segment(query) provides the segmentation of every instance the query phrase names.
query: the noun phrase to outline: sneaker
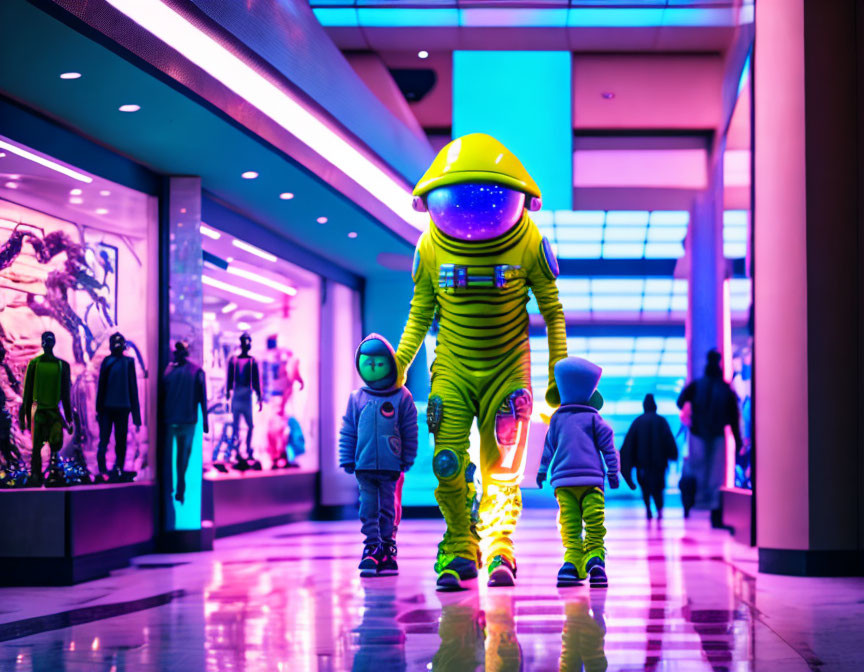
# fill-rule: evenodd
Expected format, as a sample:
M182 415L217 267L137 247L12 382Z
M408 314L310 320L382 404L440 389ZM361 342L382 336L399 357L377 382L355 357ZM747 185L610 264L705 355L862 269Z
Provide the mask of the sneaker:
M593 557L588 562L586 568L590 586L592 588L604 588L608 587L608 579L605 570L605 564L604 560L598 557Z
M559 570L557 577L557 587L568 587L581 585L586 577L580 576L576 567L573 563L565 562Z
M380 545L372 544L367 544L364 548L361 560L358 566L361 577L372 577L377 575L380 560L382 553L382 549Z
M487 585L491 587L503 587L515 585L516 569L515 562L504 556L498 555L493 558L488 567L489 577Z
M380 547L382 550L382 554L379 560L378 573L380 575L390 576L398 574L398 564L396 559L397 553L397 548L395 542L386 542Z
M476 562L460 557L454 557L439 571L436 585L436 589L443 592L450 591L464 590L463 582L472 579L476 579L478 575Z

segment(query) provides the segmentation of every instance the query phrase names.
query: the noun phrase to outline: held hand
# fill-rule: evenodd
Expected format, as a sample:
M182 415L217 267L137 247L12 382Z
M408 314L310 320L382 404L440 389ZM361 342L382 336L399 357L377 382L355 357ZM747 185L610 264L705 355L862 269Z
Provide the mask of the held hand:
M355 463L349 463L342 465L342 467L346 473L350 474L354 474L355 470Z
M636 486L632 480L632 478L626 478L625 476L625 481L630 489L635 491L636 490Z
M263 408L263 403L259 398L258 403L258 411L259 413L262 412Z
M545 394L545 399L548 405L553 408L559 407L561 403L558 388L556 383L550 381Z
M538 473L536 479L537 486L542 489L544 481L545 483L547 476L547 474L546 473Z
M305 384L303 380L299 381L299 390L301 390L301 391L305 388Z
M209 434L209 424L206 420L203 424L203 430L204 434Z
M618 475L614 475L610 474L608 478L611 489L619 489L619 479Z

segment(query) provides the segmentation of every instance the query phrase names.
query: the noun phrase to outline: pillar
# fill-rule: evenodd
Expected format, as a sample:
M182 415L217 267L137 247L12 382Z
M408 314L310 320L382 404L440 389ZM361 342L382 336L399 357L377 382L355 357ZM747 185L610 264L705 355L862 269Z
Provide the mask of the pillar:
M188 342L191 361L201 366L203 362L203 293L202 282L203 260L200 229L201 221L201 180L197 177L172 177L167 179L167 187L163 196L163 227L167 229L167 242L163 235L162 264L163 283L167 281L167 296L163 295L163 301L167 300L167 342L161 344L163 363L168 364L175 341L182 340ZM184 504L176 501L173 496L176 479L176 461L175 446L168 440L167 427L160 427L159 480L162 514L162 533L159 546L168 551L189 551L208 550L212 548L213 534L212 522L202 530L203 428L200 414L186 476L186 492Z
M862 31L855 0L761 0L756 4L755 85L755 204L754 231L755 315L754 384L757 540L760 571L796 575L864 575L864 500L860 495L864 483L862 439L862 295L862 207L861 82L857 70L862 62Z

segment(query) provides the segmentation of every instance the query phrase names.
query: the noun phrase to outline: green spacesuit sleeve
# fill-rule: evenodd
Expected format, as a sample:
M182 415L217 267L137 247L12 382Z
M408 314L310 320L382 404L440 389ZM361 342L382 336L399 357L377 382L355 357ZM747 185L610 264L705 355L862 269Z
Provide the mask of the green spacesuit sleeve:
M524 261L528 276L528 282L536 299L547 328L549 359L548 384L545 396L547 402L552 408L560 406L560 398L554 375L554 367L557 362L567 357L566 327L563 310L556 283L557 263L553 271L544 257L543 238L533 222L530 234L531 240L526 248Z
M433 280L434 270L434 259L428 241L428 234L424 233L416 247L411 277L414 281L414 291L408 319L399 342L396 354L398 385L405 384L406 373L414 359L428 331L434 315L436 300Z

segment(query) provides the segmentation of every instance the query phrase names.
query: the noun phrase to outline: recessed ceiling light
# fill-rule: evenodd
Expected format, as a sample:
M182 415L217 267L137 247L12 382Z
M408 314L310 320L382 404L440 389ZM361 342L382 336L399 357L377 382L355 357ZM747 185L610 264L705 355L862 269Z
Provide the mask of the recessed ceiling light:
M78 79L82 76L81 73L75 72L65 72L60 75L60 78L66 80Z
M294 198L294 194L290 192L285 192L280 194L280 199L285 200L290 200Z
M428 58L429 54L429 52L425 50L422 50L418 52L418 56L420 59L424 59Z
M217 317L216 313L214 312L204 312L203 316L205 320L210 321L215 321Z
M201 277L202 284L241 296L257 302L267 304L275 302L274 298L257 293L244 288L238 287L203 274Z
M101 190L99 193L100 196L110 196L111 194L112 193L108 190Z
M18 187L18 183L14 182L7 182L6 184L5 182L5 187L9 189L17 189Z
M141 109L139 105L135 104L125 104L118 107L119 111L124 112L136 112Z
M78 196L82 194L83 193L81 189L73 189L69 191L70 195L74 196Z
M352 231L347 234L349 238L353 239L358 237L358 236L357 232Z
M214 240L220 239L222 235L221 233L203 224L200 227L200 232L201 234Z
M325 224L328 222L328 218L323 216L319 217L318 217L316 221L320 224Z
M102 208L100 208L95 211L97 215L105 215L109 213L109 210Z
M21 176L17 174L11 174L13 175L9 175L9 178L13 180L20 180L21 178Z
M69 199L70 204L78 205L83 203L83 199L79 197L73 197Z
M258 177L259 175L257 172L253 171L247 171L243 173L242 172L241 177L245 179L254 179Z
M3 158L7 155L3 152L0 152L0 158Z

